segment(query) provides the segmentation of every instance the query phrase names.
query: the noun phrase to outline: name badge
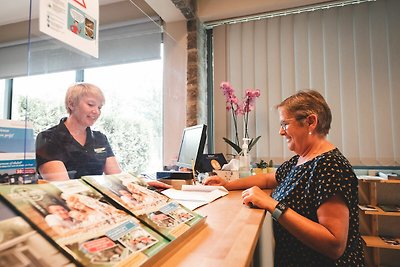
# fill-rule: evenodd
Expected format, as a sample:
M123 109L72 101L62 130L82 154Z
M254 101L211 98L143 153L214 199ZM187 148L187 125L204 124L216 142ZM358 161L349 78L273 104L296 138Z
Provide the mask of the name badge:
M106 148L104 147L100 147L102 148L96 148L95 147L94 152L100 154L101 153L105 153L106 152Z

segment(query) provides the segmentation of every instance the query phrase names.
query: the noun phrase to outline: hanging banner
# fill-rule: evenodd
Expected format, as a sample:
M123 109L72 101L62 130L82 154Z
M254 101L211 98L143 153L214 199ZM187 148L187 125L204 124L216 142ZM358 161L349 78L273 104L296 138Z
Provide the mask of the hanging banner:
M88 1L82 0L40 0L39 23L39 30L44 33L65 43L77 49L94 57L98 58L98 36L99 14L99 4L98 0L92 0Z

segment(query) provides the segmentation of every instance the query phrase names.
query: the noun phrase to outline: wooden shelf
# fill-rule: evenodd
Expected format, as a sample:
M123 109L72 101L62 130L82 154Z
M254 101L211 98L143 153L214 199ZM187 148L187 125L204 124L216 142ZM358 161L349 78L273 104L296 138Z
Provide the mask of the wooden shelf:
M359 180L363 182L374 183L381 183L396 184L400 184L400 179L394 179L390 180L386 179L375 179L377 180L369 179L363 179L362 176L359 176L358 179Z
M380 248L391 249L400 250L400 245L392 245L385 242L379 237L377 236L364 236L363 234L362 238L364 241L367 247Z
M382 240L380 236L381 232L385 232L383 228L392 227L398 228L396 224L400 217L400 211L389 212L382 210L378 205L385 205L381 203L382 195L389 191L392 194L396 194L387 205L393 204L391 205L399 204L397 194L400 189L400 180L396 179L380 179L379 177L365 176L358 176L359 183L359 197L360 205L371 206L377 210L364 210L360 208L360 227L366 250L365 249L366 262L367 266L382 266L382 263L387 262L387 258L393 257L393 252L397 255L400 250L400 245L391 244ZM395 240L399 240L400 236L400 232L397 230L392 233L398 238ZM384 222L393 222L387 227ZM383 253L382 249L391 250Z
M396 216L400 217L400 211L392 212L386 212L384 211L380 208L376 206L372 206L377 209L377 211L367 210L362 210L360 207L360 211L364 213L365 214L369 215L384 216Z

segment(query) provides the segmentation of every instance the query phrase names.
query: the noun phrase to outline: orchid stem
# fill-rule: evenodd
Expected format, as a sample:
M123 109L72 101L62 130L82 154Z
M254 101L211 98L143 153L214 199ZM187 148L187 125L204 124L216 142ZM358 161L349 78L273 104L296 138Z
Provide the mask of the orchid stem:
M235 132L236 143L239 147L239 141L237 127L237 120L234 108L233 109L233 105L231 102L231 108L234 122Z

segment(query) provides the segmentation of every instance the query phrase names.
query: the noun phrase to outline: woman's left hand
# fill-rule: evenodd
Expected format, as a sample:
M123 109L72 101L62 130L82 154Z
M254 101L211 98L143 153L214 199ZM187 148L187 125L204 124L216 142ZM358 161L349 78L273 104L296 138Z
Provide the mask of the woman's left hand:
M271 198L271 196L256 186L254 186L248 189L247 189L242 192L242 196L243 204L247 205L251 207L254 207L268 210L268 211L272 210L272 207L274 207L276 201L275 200Z

